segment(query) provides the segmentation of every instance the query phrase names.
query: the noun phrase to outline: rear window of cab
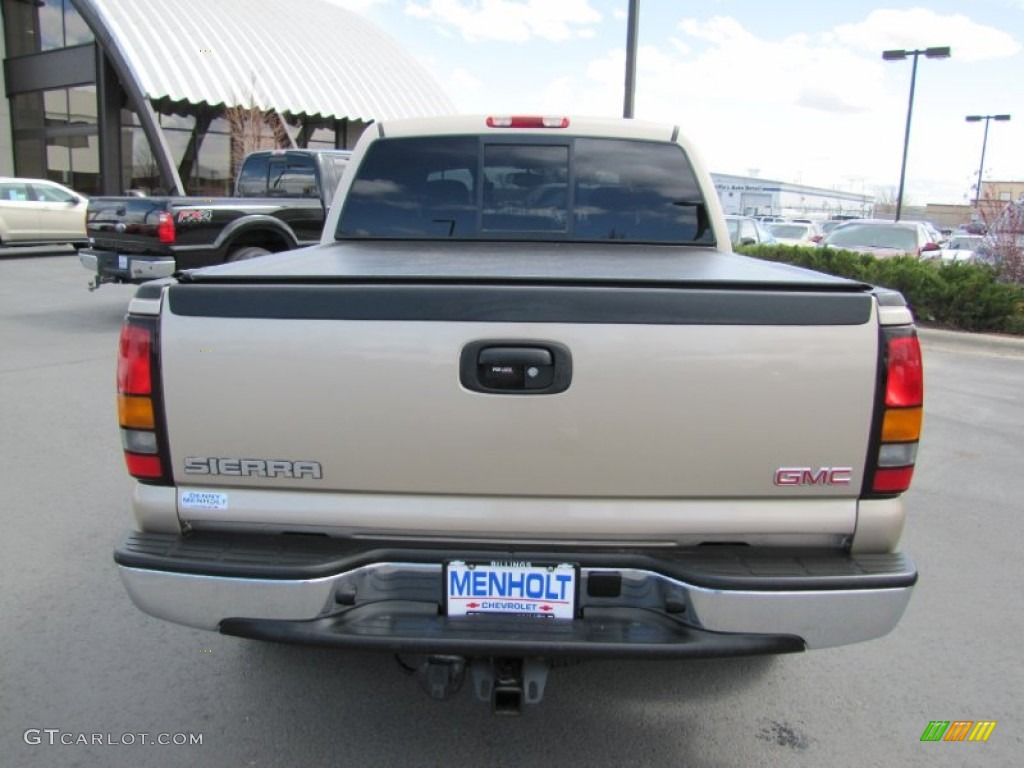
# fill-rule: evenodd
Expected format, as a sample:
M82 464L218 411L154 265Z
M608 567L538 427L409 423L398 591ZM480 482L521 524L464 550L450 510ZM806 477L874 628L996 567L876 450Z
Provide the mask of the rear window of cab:
M584 138L548 140L484 140L476 136L378 139L370 146L347 195L336 233L337 239L536 239L709 245L714 242L699 184L684 150L675 144L614 139Z

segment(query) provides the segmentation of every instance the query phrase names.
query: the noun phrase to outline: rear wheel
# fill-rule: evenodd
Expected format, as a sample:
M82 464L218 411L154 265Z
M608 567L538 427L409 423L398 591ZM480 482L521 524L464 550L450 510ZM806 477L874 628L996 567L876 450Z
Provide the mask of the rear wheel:
M242 246L231 252L228 257L228 261L233 262L251 259L271 253L272 252L262 247L252 246Z

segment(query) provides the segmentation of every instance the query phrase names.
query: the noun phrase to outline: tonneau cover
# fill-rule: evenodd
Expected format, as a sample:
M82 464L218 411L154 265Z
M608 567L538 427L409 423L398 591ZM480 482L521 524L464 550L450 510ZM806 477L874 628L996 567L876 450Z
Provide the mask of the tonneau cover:
M749 285L770 289L857 292L871 289L865 284L796 267L707 248L687 246L651 246L639 245L518 242L514 243L448 241L416 243L414 248L404 241L353 242L347 241L268 255L260 258L189 271L182 275L182 282L314 282L323 281L404 280L441 282L471 280L489 282L660 283L704 284L733 287Z

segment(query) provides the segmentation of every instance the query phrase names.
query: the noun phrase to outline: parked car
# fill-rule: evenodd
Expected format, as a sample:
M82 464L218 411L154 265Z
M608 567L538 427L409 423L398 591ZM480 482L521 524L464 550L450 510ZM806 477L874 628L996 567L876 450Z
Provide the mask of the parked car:
M726 215L725 217L732 245L749 245L772 244L778 242L766 226L756 219L750 217L735 215Z
M806 221L802 222L790 221L770 223L768 227L778 243L788 245L813 246L821 237L821 233L813 222Z
M984 235L988 234L988 227L982 221L974 220L968 223L960 225L957 229L958 234L961 232L969 234Z
M920 222L861 219L847 222L836 228L820 242L820 246L839 248L873 255L877 257L888 257L902 255L921 256L927 253L940 251L940 246L934 240L927 227Z
M80 246L86 243L85 221L87 202L85 197L62 185L48 180L38 179L0 177L0 246L19 246L64 243Z
M965 263L975 263L986 259L979 254L988 254L990 250L986 246L986 237L981 235L957 234L952 236L944 246L938 251L932 251L927 255L940 259L944 263L960 262Z
M928 221L923 221L922 223L928 231L930 236L933 241L941 245L943 245L948 240L948 236L944 236L940 230L932 223Z
M839 219L830 219L818 223L819 232L821 232L822 238L830 233L839 226L847 222L849 220Z

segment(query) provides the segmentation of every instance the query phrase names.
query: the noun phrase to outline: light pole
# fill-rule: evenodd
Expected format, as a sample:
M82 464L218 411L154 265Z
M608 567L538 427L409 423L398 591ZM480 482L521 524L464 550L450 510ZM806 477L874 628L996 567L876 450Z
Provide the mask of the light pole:
M915 86L918 57L923 54L927 58L948 58L951 54L951 47L933 47L917 50L888 50L883 52L882 56L884 60L889 61L905 60L909 55L913 57L912 73L905 132L903 154L895 216L896 221L900 221L905 181L905 177Z
M625 91L623 113L623 118L634 118L634 104L636 80L636 50L637 46L639 13L638 6L639 0L629 0L628 15L625 84Z
M964 118L968 122L979 122L984 120L985 124L983 142L976 189L975 203L976 213L980 216L980 196L985 155L986 153L988 130L990 120L1003 121L1009 121L1012 115L1006 114L999 114L997 115L969 115Z

